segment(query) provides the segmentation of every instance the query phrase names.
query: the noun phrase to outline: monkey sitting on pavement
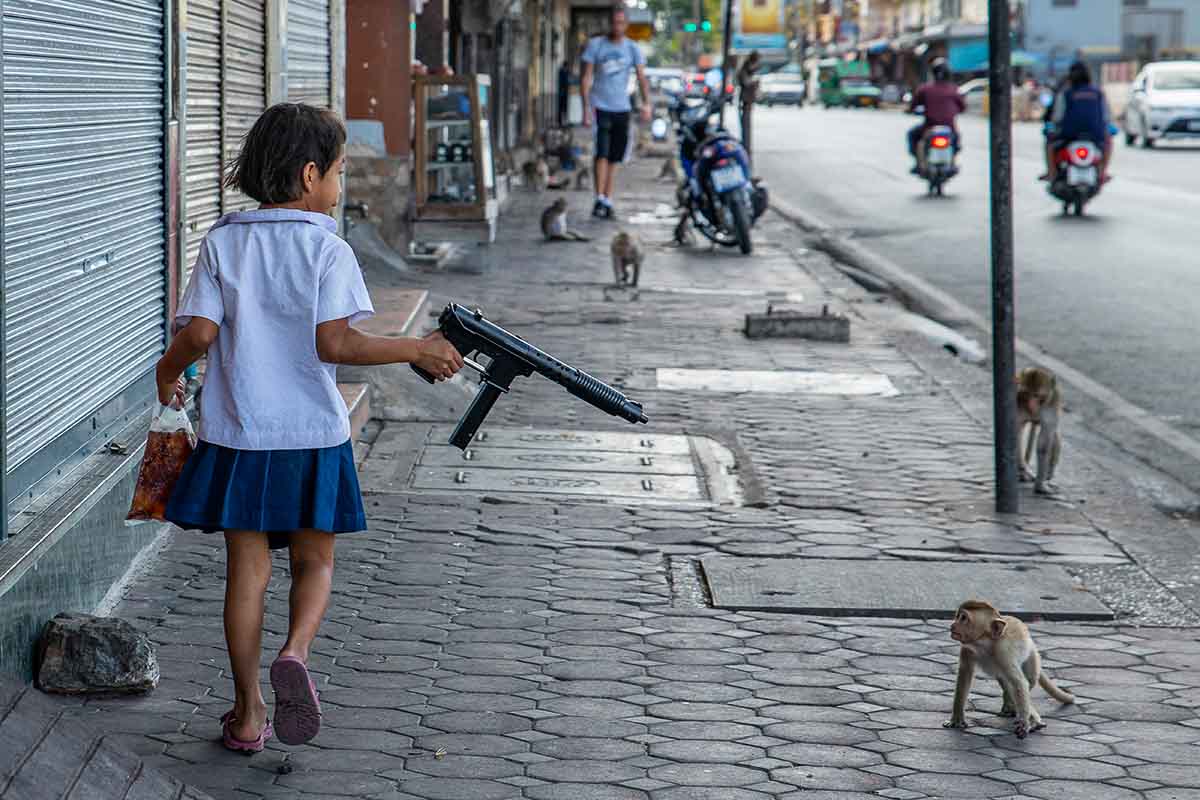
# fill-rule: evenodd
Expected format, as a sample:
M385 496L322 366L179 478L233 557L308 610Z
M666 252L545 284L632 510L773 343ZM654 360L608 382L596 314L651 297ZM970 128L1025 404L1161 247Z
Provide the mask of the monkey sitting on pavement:
M591 176L589 168L581 164L576 171L575 180L575 190L586 190L590 188Z
M543 211L541 218L541 229L546 241L572 241L587 242L589 239L569 229L567 221L567 211L568 205L566 199L561 197Z
M1034 480L1035 494L1050 495L1057 491L1051 483L1061 454L1062 438L1059 429L1059 419L1062 409L1062 396L1053 373L1041 367L1024 368L1017 374L1018 440L1019 476L1022 481ZM1029 465L1036 447L1037 469L1035 474Z
M525 187L532 191L542 192L547 189L550 178L550 173L548 164L544 158L539 157L526 162L522 165L522 171Z
M668 157L665 160L658 176L659 180L670 180L675 183L680 182L680 175L674 157Z
M619 286L637 287L639 279L641 266L644 257L644 247L636 235L621 231L613 236L610 249L615 283Z
M985 601L969 600L960 606L951 627L951 638L961 644L951 719L943 725L948 728L967 728L965 708L976 666L997 679L1003 691L1002 716L1015 716L1014 734L1022 740L1031 732L1046 727L1030 698L1030 690L1037 684L1061 704L1075 703L1074 696L1060 689L1041 670L1040 656L1026 625L1015 617L1001 615L997 609Z

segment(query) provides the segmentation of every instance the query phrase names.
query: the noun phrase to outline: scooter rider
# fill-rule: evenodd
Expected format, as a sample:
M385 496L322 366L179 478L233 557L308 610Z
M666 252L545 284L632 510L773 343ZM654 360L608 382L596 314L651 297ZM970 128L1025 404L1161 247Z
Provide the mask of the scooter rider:
M921 175L924 168L924 154L921 144L928 129L937 126L947 126L953 130L953 144L956 158L960 149L960 139L955 123L957 115L965 111L966 106L956 84L951 81L951 74L947 61L943 58L936 58L931 65L933 81L923 85L914 93L910 106L910 113L916 113L917 108L924 107L924 121L908 131L909 152L916 160L916 164L911 170L913 174Z
M1107 170L1112 151L1111 132L1107 102L1103 91L1092 83L1090 71L1086 64L1077 61L1070 66L1065 86L1057 95L1049 113L1046 128L1046 173L1038 178L1044 181L1052 180L1055 170L1055 156L1058 149L1073 140L1080 139L1091 141L1102 148L1103 154L1099 170L1101 183L1108 181Z

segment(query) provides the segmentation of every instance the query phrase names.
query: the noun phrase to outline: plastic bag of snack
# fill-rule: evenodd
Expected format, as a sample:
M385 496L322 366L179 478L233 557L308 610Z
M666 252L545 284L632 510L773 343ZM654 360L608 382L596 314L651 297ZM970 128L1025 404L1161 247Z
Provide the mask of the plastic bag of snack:
M188 459L195 447L196 438L186 411L173 405L161 406L151 424L130 510L126 519L133 522L152 521L165 521L165 511L167 503Z

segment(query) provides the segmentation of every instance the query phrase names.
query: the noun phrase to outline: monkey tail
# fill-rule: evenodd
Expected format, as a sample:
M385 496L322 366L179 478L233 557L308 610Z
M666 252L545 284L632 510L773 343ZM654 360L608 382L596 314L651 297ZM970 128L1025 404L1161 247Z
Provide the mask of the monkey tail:
M1061 689L1054 684L1048 676L1043 673L1039 676L1038 681L1041 688L1054 699L1063 704L1071 704L1075 703L1075 697L1071 694Z

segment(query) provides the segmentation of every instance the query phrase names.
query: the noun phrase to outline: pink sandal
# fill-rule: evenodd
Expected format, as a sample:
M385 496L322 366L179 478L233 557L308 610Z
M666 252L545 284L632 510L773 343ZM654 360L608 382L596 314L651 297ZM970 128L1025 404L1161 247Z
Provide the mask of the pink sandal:
M270 672L271 683L275 694L275 723L280 742L290 745L304 744L314 738L320 730L321 712L317 691L309 675L305 663L296 657L286 656L277 659L272 665Z
M248 741L239 739L232 734L231 727L236 720L231 710L221 717L222 729L222 740L225 747L230 750L248 755L253 755L264 750L266 742L273 736L273 729L270 721L266 722L257 739Z

